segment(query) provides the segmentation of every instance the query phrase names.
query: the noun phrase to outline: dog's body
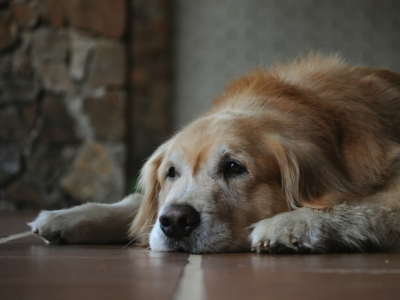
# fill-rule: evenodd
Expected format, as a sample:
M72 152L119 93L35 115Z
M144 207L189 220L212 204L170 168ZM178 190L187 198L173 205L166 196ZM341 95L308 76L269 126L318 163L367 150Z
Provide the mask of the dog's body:
M259 252L313 252L393 250L400 244L400 76L389 71L347 66L337 56L325 57L315 55L286 66L279 66L268 73L257 71L235 81L228 87L226 93L215 101L210 111L185 128L161 146L149 159L142 170L141 185L144 195L132 195L117 204L88 204L67 210L43 212L30 224L34 232L52 242L83 243L107 243L133 239L157 251L185 251L193 253L249 251L252 247Z

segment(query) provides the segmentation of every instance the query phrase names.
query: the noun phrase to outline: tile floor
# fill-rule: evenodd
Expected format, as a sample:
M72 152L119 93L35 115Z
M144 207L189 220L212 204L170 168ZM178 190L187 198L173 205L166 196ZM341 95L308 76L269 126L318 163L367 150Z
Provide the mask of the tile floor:
M219 299L298 299L400 299L400 253L311 255L259 255L251 253L232 254L190 255L183 253L162 253L149 251L139 247L130 247L123 249L123 245L88 246L84 245L47 245L40 239L28 233L28 228L25 224L33 218L32 214L0 214L0 299L175 299Z

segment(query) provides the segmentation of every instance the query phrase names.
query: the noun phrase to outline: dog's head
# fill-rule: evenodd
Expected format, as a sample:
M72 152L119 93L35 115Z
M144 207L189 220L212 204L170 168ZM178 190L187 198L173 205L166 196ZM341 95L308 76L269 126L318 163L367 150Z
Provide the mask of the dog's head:
M143 214L140 226L152 226L149 239L151 250L176 251L181 250L195 253L248 250L250 246L248 239L251 224L280 212L287 210L287 204L281 188L279 165L272 154L266 155L265 146L262 142L264 132L260 129L257 121L238 112L228 112L221 114L211 114L196 121L165 144L149 159L142 171L142 185L144 189L146 203L142 206Z

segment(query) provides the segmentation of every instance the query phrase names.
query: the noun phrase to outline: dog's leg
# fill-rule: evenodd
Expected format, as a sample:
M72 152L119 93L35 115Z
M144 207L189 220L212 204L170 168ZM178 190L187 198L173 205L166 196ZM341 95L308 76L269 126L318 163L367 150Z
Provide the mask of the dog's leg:
M399 241L400 227L400 210L381 206L350 206L342 204L333 207L328 210L319 210L307 208L301 208L293 211L280 214L268 219L256 223L250 237L253 249L258 252L277 253L318 253L352 251L361 252L373 250L390 250Z
M51 243L85 243L90 244L121 243L127 240L127 233L131 223L141 203L142 196L138 194L134 194L127 197L117 203L111 204L88 203L68 209L52 211L42 211L35 220L28 224L34 233L42 237L47 241Z

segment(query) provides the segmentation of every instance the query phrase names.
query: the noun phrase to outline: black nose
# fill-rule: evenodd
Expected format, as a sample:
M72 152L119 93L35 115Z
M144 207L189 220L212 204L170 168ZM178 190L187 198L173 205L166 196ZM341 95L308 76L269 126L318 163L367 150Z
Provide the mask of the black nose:
M160 226L165 235L171 238L178 240L188 236L192 232L195 227L197 227L200 221L200 216L197 210L195 210L192 206L188 205L183 205L175 204L166 207L162 214L159 218Z

